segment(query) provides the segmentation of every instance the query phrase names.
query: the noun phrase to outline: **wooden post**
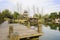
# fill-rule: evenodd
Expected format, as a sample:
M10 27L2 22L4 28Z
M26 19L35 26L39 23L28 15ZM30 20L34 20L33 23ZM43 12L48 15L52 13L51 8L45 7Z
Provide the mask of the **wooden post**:
M40 21L38 21L38 32L41 33L42 31L42 25Z
M11 36L10 39L11 40L20 40L19 37L18 33L13 33L9 36Z
M9 38L12 32L13 34L13 26L10 26L9 29Z
M28 21L27 27L30 28L30 22Z
M38 24L38 32L41 33L42 31L42 25L40 24Z

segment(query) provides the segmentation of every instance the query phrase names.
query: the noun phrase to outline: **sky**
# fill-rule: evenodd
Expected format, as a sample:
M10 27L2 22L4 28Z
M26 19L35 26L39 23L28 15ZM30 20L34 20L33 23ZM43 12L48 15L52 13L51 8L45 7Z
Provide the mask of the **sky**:
M40 14L44 15L45 14L50 14L52 12L56 12L54 11L59 12L60 10L60 0L0 0L0 11L5 10L3 9L8 9L13 12L13 11L17 11L23 13L25 9L26 10L28 11L30 15L33 15L34 13L33 9L35 9L35 13L37 13L37 9L38 9ZM21 7L21 12L20 10ZM19 11L18 9L19 7Z

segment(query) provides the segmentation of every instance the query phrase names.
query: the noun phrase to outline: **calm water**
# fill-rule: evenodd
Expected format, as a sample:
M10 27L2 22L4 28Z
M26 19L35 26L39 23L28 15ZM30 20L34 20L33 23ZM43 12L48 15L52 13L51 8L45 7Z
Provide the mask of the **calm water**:
M56 26L44 26L43 24L42 28L43 34L44 32L43 36L39 37L40 40L60 40L60 30L59 32L60 27Z

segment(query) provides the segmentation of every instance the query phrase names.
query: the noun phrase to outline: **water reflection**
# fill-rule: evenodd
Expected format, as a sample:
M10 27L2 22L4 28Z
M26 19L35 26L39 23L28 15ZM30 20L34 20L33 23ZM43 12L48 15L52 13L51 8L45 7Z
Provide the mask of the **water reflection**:
M60 24L52 23L50 24L45 24L45 26L49 26L51 28L49 29L56 30L60 31Z
M60 40L60 24L50 23L52 24L46 24L42 26L42 30L44 34L42 34L44 35L40 37L40 40Z

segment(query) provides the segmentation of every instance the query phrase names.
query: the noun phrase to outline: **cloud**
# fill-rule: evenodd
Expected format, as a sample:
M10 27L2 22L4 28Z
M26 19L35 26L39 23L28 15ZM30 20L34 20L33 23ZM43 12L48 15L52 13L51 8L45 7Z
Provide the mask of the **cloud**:
M41 10L43 8L43 11L45 15L46 13L49 13L54 11L59 11L60 10L60 6L59 5L60 5L60 3L59 4L56 4L55 0L8 0L9 3L7 3L8 4L8 7L7 8L9 8L9 9L11 8L11 10L17 10L17 3L19 5L19 8L22 5L22 8L23 8L22 11L23 9L27 9L28 10L27 8L29 7L30 8L30 13L32 13L33 14L33 10L32 10L33 5L35 5L35 8L39 7L39 10L41 14ZM0 0L1 2L2 0ZM58 0L57 1L58 2ZM0 5L0 6L2 6ZM5 4L6 5L6 4ZM55 4L56 4L56 5ZM10 5L10 6L9 6ZM10 8L9 7L10 7Z
M0 0L1 3L2 0Z
M39 6L51 4L53 3L53 0L8 0L14 4L21 3L24 5L31 5L29 6L34 5L41 5Z
M30 7L34 5L37 6L42 7L46 7L51 6L55 3L52 2L55 0L9 0L9 2L14 3L12 4L17 5L17 3L21 4L25 7L29 6Z
M41 6L45 7L49 6L53 4L53 0L9 0L9 2L14 3L12 4L17 5L17 3L22 4L24 7L29 6L30 6L30 7L34 5L36 6L43 7Z
M58 5L54 5L57 3L53 2L56 0L9 0L9 2L10 2L17 6L17 3L22 4L22 7L26 9L28 6L30 9L30 13L33 13L30 15L34 14L32 8L32 7L34 4L36 8L39 7L40 11L41 15L42 14L41 10L43 6L43 13L45 14L56 11L59 11L60 9L59 10L60 6L57 4Z

